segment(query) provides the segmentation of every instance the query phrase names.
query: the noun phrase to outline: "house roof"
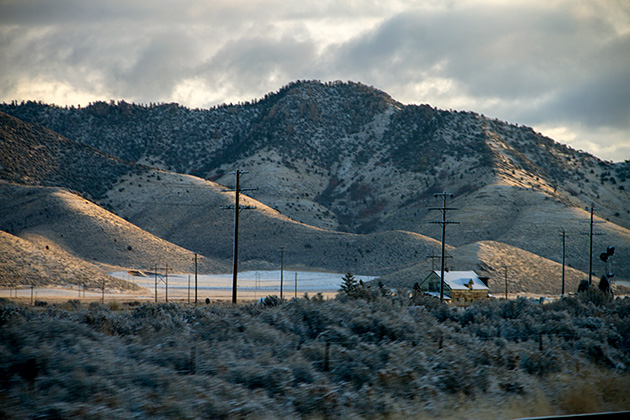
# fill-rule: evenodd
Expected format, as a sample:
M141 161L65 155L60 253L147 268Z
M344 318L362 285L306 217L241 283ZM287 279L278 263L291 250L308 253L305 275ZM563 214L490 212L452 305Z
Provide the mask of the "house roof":
M489 288L482 282L474 271L449 271L444 273L444 282L453 290L488 290ZM433 271L439 278L440 276L440 271Z

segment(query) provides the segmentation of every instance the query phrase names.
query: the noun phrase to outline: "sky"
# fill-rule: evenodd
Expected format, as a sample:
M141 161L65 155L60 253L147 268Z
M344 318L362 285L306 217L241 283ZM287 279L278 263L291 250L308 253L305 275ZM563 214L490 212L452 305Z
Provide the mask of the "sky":
M562 143L614 162L630 160L630 0L412 0L296 0L0 0L0 102L33 100L60 105L83 105L100 100L123 100L137 103L174 102L193 108L255 100L295 80L354 81L380 89L404 104L426 104L443 109L471 111L515 124L526 125Z

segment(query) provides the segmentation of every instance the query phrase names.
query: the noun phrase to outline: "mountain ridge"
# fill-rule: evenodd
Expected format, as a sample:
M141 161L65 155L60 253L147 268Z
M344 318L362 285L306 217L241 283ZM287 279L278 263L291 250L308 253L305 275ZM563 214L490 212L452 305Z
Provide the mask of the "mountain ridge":
M304 254L318 243L338 255L357 255L327 261L321 251L311 258L304 256L297 264L340 270L396 266L379 259L369 262L382 247L373 238L389 241L420 234L401 247L417 247L416 252L396 251L390 255L403 255L399 269L415 264L413 259L425 258L441 235L432 223L438 215L428 210L437 204L433 195L444 190L455 194L453 205L459 208L452 216L463 223L449 228L447 242L457 248L481 241L496 241L559 262L558 232L567 228L570 265L584 272L584 238L578 236L579 223L586 218L584 209L596 203L609 242L624 250L630 246L630 198L626 186L630 173L630 162L610 163L558 143L526 127L490 119L476 113L438 110L428 105L404 105L377 89L356 83L298 81L251 103L223 105L206 110L192 110L173 104L143 106L122 102L96 103L84 108L63 108L34 103L0 105L0 110L59 132L78 143L94 147L132 165L129 171L108 178L106 192L97 194L96 202L151 233L191 250L205 247L190 240L199 222L186 220L187 214L208 224L221 238L216 249L204 248L226 260L230 251L229 214L210 211L205 215L190 211L201 203L186 204L189 211L171 211L175 206L162 197L173 196L167 185L156 189L158 178L174 178L173 171L206 179L189 183L216 182L208 202L217 202L219 185L233 186L232 169L239 168L249 173L242 180L246 187L258 187L249 193L254 202L269 207L266 212L243 215L245 226L258 237L242 253L244 261L274 262L273 250L295 238L319 237L314 243L301 238L295 252ZM154 197L142 206L133 198L151 185ZM339 248L339 243L351 244L359 237L362 246ZM628 273L627 263L619 261L619 272ZM168 217L179 220L172 228L166 228ZM546 222L540 230L529 227ZM600 238L594 249L605 245ZM271 237L273 241L260 239L259 235Z
M275 167L284 167L295 176L314 174L322 179L309 201L323 205L333 214L328 218L319 212L325 226L336 224L337 229L360 233L378 229L382 211L400 205L416 196L421 198L450 185L454 193L464 193L479 187L469 179L491 176L499 171L521 177L527 182L542 181L559 189L566 179L575 184L563 192L587 204L597 200L597 192L587 188L589 183L624 182L630 175L630 165L609 163L555 142L526 127L503 123L470 112L442 111L426 105L402 105L380 91L360 84L322 83L311 81L290 84L254 103L221 106L205 110L189 110L174 104L155 105L144 107L123 102L96 103L84 108L60 108L40 104L4 105L0 108L26 121L40 123L71 139L95 147L120 159L211 179L223 184L230 181L227 173L244 164L248 170L266 170ZM282 205L287 196L298 197L305 193L295 186L275 193L273 188L261 189L253 196L298 220L299 216ZM391 199L385 190L391 190L405 199ZM626 219L618 218L617 223L630 227ZM345 204L354 201L352 208Z

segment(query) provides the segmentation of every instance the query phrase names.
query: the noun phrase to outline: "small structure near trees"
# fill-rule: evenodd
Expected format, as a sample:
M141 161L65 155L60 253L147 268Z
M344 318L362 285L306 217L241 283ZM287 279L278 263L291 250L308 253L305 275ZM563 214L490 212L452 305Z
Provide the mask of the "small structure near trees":
M444 273L444 298L456 306L468 306L473 302L479 300L489 298L489 288L474 271L448 271ZM432 271L419 285L420 290L426 294L440 298L440 271Z

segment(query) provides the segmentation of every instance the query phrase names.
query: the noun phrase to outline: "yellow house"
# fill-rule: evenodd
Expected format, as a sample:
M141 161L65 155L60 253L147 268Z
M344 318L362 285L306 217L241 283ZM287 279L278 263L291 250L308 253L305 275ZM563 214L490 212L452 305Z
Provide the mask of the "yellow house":
M489 288L474 271L448 271L444 273L444 299L449 301L456 306L467 306L474 301L482 299L487 299L489 294ZM432 271L420 284L420 289L427 294L440 298L440 271Z

